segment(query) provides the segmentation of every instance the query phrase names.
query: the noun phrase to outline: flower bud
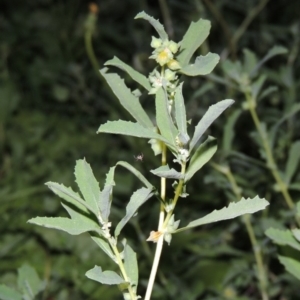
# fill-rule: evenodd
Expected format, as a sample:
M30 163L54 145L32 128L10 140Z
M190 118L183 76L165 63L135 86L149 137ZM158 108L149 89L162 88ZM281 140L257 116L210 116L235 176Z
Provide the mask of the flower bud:
M179 49L179 45L173 41L170 41L168 45L168 47L171 51L174 55L178 50Z
M181 67L177 60L174 59L170 60L167 64L168 68L172 70L177 70L181 68Z
M157 48L161 46L162 44L162 40L159 38L155 38L157 37L152 36L152 40L150 46L153 48Z

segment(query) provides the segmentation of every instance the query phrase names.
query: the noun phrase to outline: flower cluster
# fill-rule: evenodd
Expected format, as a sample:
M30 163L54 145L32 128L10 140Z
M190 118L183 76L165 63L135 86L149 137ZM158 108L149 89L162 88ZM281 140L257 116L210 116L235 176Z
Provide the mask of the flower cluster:
M179 48L179 44L172 41L166 40L162 41L162 40L158 38L152 37L151 45L154 49L150 58L155 59L160 66L165 66L166 64L168 68L172 70L176 70L180 69L180 66L178 62L174 59L174 55L178 52Z

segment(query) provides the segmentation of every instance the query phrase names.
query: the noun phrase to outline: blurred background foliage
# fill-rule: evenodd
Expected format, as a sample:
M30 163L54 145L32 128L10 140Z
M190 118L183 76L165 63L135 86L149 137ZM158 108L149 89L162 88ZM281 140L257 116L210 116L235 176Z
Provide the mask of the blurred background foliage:
M25 263L34 267L46 286L37 299L120 299L118 288L102 286L86 278L84 274L96 264L106 269L110 263L87 235L74 236L26 224L27 219L37 216L64 216L58 199L43 184L50 180L74 186L73 170L76 160L85 157L92 167L101 185L109 168L121 159L134 164L154 183L159 181L148 171L159 166L159 157L154 157L146 142L130 138L95 134L98 127L108 119L129 119L129 115L122 109L90 61L86 47L88 22L91 15L88 2L77 0L33 0L29 1L3 0L0 4L0 228L0 283L13 287L17 287L17 270ZM269 299L299 299L299 282L286 272L275 256L280 253L300 259L300 255L284 247L275 247L264 234L264 230L271 226L282 228L293 225L293 213L287 208L264 159L260 141L248 111L243 109L246 97L231 85L222 65L226 60L243 60L243 48L249 48L260 59L276 44L288 48L288 53L271 59L259 71L267 76L264 87L277 86L257 104L257 114L267 127L277 129L272 151L280 171L285 170L291 146L300 138L299 105L300 71L298 58L300 29L299 17L300 1L236 0L172 0L166 1L105 0L96 2L99 10L92 38L94 52L100 69L106 60L116 56L146 75L155 65L147 60L151 50L149 45L154 31L147 22L132 19L142 9L164 23L172 39L179 41L191 22L201 18L209 19L212 24L211 35L198 52L204 54L210 51L221 55L221 63L211 76L191 79L186 82L184 88L188 117L196 122L211 104L226 98L233 98L237 102L212 127L209 133L219 139L219 150L212 165L205 167L188 186L190 197L180 202L176 216L184 224L236 199L229 180L215 166L229 167L243 197L252 197L257 194L272 202L268 210L254 215L251 220L263 253L269 280ZM239 219L206 226L174 236L171 245L165 247L153 299L260 299L252 249L243 222ZM125 228L126 237L138 255L141 282L139 294L144 295L155 245L144 243L148 233L157 226L158 203L153 199L141 209L137 218ZM119 169L115 191L113 218L118 219L123 213L128 196L140 185L133 177ZM297 167L299 156L296 152L294 163L295 167L290 192L295 202L299 200L300 176ZM153 109L152 99L145 94L141 97L144 106ZM144 162L135 162L134 156L144 153ZM138 88L120 72L131 88Z

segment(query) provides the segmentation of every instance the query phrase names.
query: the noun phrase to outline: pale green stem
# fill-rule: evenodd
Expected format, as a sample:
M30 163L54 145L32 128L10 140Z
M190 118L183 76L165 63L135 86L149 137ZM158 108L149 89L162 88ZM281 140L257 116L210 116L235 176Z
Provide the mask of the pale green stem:
M158 240L157 243L154 258L150 275L146 292L145 299L145 300L149 300L151 296L155 279L159 263L162 250L163 246L163 235L161 235ZM158 231L161 231L165 215L163 202L160 205L159 221L158 226ZM164 201L166 196L166 178L161 177L161 189L160 196L162 201ZM162 165L166 165L167 161L167 149L166 145L162 142L162 159L161 163Z
M169 211L165 219L163 228L166 228L175 208L180 195L181 195L183 186L184 184L184 179L180 179L177 187L175 193L175 195L172 202L173 207L172 210ZM181 167L181 173L183 176L184 177L186 169L186 163L183 163Z
M267 164L284 198L286 203L291 210L295 207L294 203L289 193L287 186L282 179L279 174L277 165L274 158L269 142L267 137L262 129L260 121L255 108L256 101L255 100L250 94L249 92L245 92L245 94L248 104L250 112L251 115L256 128L260 136L265 153L266 154Z
M116 257L117 263L118 265L124 280L127 282L130 282L130 280L128 276L127 275L122 259L118 250L115 244L115 242L110 239L108 239L108 240L113 251ZM134 290L132 288L130 284L128 287L128 290L131 300L136 300L136 294Z
M144 300L150 300L157 271L162 251L163 245L164 235L163 233L166 227L178 200L179 197L182 191L182 188L184 183L184 179L181 179L179 182L177 187L175 193L172 203L173 203L173 209L167 214L166 218L161 226L160 226L158 231L162 233L158 239L153 263L149 280L146 293ZM186 165L185 162L182 166L181 174L185 174Z
M163 243L164 239L163 240L163 235L161 235L158 240L157 243L154 259L152 267L151 272L148 283L146 294L144 300L150 300L153 288L156 275L163 247Z
M88 56L89 59L97 75L100 79L102 82L103 80L103 79L99 71L100 69L100 67L97 59L93 49L92 40L93 33L92 30L87 29L85 32L84 38L85 40L85 45Z

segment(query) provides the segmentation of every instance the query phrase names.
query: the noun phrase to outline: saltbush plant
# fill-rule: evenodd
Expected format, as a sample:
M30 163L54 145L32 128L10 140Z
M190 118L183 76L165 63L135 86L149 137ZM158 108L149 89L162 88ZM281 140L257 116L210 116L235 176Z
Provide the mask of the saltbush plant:
M104 270L98 265L85 273L87 277L103 284L116 285L120 288L124 298L133 300L141 298L138 288L139 278L137 255L122 234L122 229L137 213L138 209L147 201L159 201L161 209L157 212L158 226L153 225L153 230L148 235L147 241L157 243L152 267L144 299L150 300L164 242L170 244L174 234L209 223L230 219L264 209L269 204L266 200L258 197L242 199L181 226L180 221L176 219L175 211L178 200L188 204L188 184L196 173L210 160L217 150L217 140L211 136L205 136L206 129L235 101L226 99L211 105L194 128L187 119L183 91L182 75L189 76L201 76L210 74L219 61L219 55L212 53L192 59L196 51L208 36L210 29L210 22L202 19L190 25L182 40L178 43L170 40L162 25L144 12L137 14L136 19L145 19L153 26L157 33L157 37L152 37L151 45L153 51L150 57L157 65L147 78L116 57L106 62L106 66L118 68L124 71L140 86L148 93L148 101L152 101L155 108L155 119L154 123L139 101L140 90L131 91L117 74L109 72L107 67L99 71L122 105L135 121L116 120L107 122L99 127L98 133L126 135L149 140L154 155L161 155L161 165L149 171L160 178L160 187L155 186L138 170L127 161L119 161L109 169L101 190L90 165L85 159L77 160L74 173L80 193L62 184L51 182L45 184L62 199L61 203L71 218L59 217L37 217L29 220L29 223L64 231L74 236L89 231L92 240L99 246L116 265L115 270ZM124 217L116 224L111 223L110 215L117 167L122 167L138 178L143 186L132 193L129 199ZM172 186L173 192L167 195L167 186ZM144 155L140 154L136 158L141 161ZM173 162L178 168L168 166Z

